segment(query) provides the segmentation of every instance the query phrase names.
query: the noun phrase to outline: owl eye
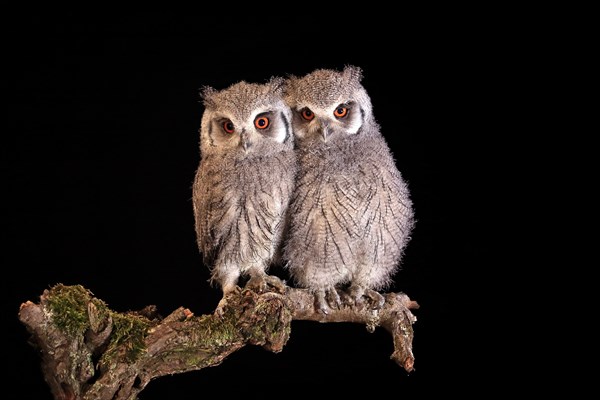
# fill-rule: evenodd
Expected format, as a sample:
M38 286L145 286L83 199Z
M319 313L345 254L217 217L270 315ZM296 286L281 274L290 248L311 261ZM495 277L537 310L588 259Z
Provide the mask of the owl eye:
M264 116L260 116L255 119L254 124L257 129L264 129L268 127L270 123L270 121L268 117Z
M301 110L301 115L305 120L309 121L313 119L314 118L314 114L310 109L306 108L305 108Z
M225 132L230 133L230 134L234 132L235 128L234 124L230 121L229 120L224 122L223 123L223 130L224 128Z
M344 118L348 113L348 108L343 106L340 106L336 108L333 113L335 117L340 118Z

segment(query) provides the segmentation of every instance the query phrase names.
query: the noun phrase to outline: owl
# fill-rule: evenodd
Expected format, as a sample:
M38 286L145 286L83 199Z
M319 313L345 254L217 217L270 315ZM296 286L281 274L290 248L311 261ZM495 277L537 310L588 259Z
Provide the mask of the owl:
M329 309L366 302L375 309L381 308L385 301L379 290L389 288L400 265L415 222L413 205L407 183L397 168L394 157L374 117L371 100L362 84L362 69L354 66L347 66L341 70L318 69L302 77L290 76L286 85L285 99L292 110L292 124L299 167L295 189L290 206L290 226L283 252L285 266L296 285L310 290L315 295L315 307L318 312L328 313Z
M269 268L281 261L282 242L287 226L287 212L290 198L292 194L297 166L291 127L291 111L282 98L284 78L274 77L264 83L250 83L241 81L219 91L211 87L204 87L201 92L204 108L200 130L200 160L192 186L192 199L197 243L202 256L203 263L210 268L210 283L222 289L222 297L214 312L222 316L229 292L239 289L238 283L242 279L247 279L246 286L262 291L270 285L282 290L285 284L281 279L268 274Z

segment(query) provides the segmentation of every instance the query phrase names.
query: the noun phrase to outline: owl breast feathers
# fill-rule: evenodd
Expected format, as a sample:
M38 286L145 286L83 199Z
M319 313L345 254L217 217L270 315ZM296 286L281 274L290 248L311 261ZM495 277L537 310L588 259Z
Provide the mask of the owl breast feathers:
M390 286L397 271L414 225L414 215L408 187L397 167L392 154L373 117L370 99L360 81L362 77L361 70L355 67L346 67L343 71L317 70L303 77L290 79L286 91L286 100L292 111L292 123L299 166L299 171L290 207L290 225L284 249L286 266L295 283L314 292L318 311L326 313L330 307L338 308L345 304L355 304L366 299L376 308L383 306L384 298L377 291Z

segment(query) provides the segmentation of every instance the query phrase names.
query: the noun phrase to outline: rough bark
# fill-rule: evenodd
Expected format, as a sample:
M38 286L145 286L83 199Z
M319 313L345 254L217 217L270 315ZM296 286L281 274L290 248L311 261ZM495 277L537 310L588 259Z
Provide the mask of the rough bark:
M276 353L281 352L290 336L292 320L308 320L322 322L348 322L365 324L371 333L379 326L391 333L394 345L392 359L408 372L413 371L414 357L412 351L413 330L412 325L417 320L410 310L418 308L418 304L402 293L389 293L384 295L386 302L380 310L373 310L366 304L334 310L326 314L316 313L314 306L314 297L306 290L286 287L284 292L268 291L260 294L246 288L232 294L222 316L212 315L196 316L186 308L178 308L165 318L158 316L154 306L148 306L141 311L121 313L110 310L104 302L80 285L70 286L59 284L43 292L38 303L28 301L22 304L19 311L19 318L31 335L31 344L40 350L43 374L55 400L134 400L151 380L161 376L182 373L220 364L232 353L247 345L257 345Z

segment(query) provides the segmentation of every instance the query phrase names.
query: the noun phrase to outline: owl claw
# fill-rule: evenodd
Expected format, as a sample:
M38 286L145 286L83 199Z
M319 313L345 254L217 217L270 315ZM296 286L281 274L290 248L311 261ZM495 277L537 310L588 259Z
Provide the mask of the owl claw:
M345 291L340 291L340 297L342 304L348 306L352 306L356 304L355 298Z
M226 297L223 297L219 302L216 308L215 307L214 315L220 318L223 318L224 312L224 310L227 306L227 301Z
M258 276L254 276L250 278L245 287L258 293L262 293L267 292L270 286L280 293L284 293L286 288L285 284L282 280L275 276L267 275L260 275Z
M280 293L282 293L282 294L286 292L287 286L284 281L277 277L278 276L266 275L265 279L268 285L274 288Z
M339 309L342 307L342 302L340 297L336 289L332 287L327 289L326 290L325 297L328 305L332 308Z
M319 291L315 292L315 310L319 313L327 315L329 312L329 308L325 299L325 292L323 291Z
M230 294L238 294L242 291L240 287L236 285L231 289L226 292L228 293L224 293L223 296L217 305L213 314L219 318L223 318L225 311L225 310L228 306L228 298Z
M340 297L336 289L332 287L320 290L319 290L314 293L315 297L315 308L317 312L324 314L328 314L331 309L340 309L342 306L342 302Z
M381 309L384 305L385 304L385 300L384 296L379 293L378 292L371 289L367 289L364 294L369 300L372 309L377 310Z
M348 291L344 297L345 302L350 305L357 306L362 305L365 301L365 297L368 302L372 310L378 310L382 308L385 302L385 297L376 291L371 289L367 289L357 286L351 286Z

